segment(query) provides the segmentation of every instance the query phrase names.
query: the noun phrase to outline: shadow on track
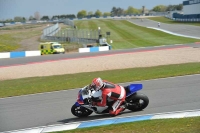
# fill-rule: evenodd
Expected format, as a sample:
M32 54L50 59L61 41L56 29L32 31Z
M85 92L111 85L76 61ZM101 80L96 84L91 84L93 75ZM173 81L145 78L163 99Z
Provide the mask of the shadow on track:
M127 111L123 112L116 116L115 117L111 117L110 114L99 114L98 116L98 114L86 117L79 118L77 117L66 119L58 121L58 122L63 124L64 123L80 122L83 121L98 120L106 118L112 118L123 117L124 114L128 114L129 112L130 115L128 116L133 115L130 113L135 113L132 111ZM136 112L138 112L137 110Z

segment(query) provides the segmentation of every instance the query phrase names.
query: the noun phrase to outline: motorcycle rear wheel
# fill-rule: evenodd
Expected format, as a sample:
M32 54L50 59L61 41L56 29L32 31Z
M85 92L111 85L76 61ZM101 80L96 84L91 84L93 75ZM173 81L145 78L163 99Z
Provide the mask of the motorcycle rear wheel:
M86 108L80 106L76 106L75 103L71 108L71 112L74 116L81 117L86 117L92 114L94 112Z
M136 94L132 95L130 99L128 100L130 101L126 101L130 104L127 106L127 110L128 109L132 111L140 111L147 107L149 103L149 98L145 95L141 93L139 93L137 92Z

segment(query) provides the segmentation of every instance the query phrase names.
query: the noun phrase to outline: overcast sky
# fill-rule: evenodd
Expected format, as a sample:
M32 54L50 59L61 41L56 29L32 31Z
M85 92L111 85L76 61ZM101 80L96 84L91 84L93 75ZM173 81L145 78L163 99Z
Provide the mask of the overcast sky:
M29 18L31 15L34 16L34 14L37 10L39 12L41 16L47 15L49 16L67 14L73 14L77 15L78 12L82 10L86 10L87 12L92 11L93 13L98 9L102 12L110 12L113 6L118 7L125 9L126 9L130 6L140 9L144 6L148 9L152 9L154 6L159 5L181 4L182 4L183 0L0 0L0 20L5 19L12 19L16 16L24 17Z

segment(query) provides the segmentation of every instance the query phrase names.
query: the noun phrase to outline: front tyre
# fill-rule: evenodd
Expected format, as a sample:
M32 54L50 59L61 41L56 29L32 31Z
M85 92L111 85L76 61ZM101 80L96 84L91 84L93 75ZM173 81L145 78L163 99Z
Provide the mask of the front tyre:
M128 102L127 110L128 109L132 111L140 111L147 107L149 103L149 98L145 95L141 93L139 93L137 91L137 93L133 95L128 99L130 100L126 102Z
M75 103L71 108L71 112L74 116L81 117L86 117L93 113L94 112L86 108L80 106L76 106Z

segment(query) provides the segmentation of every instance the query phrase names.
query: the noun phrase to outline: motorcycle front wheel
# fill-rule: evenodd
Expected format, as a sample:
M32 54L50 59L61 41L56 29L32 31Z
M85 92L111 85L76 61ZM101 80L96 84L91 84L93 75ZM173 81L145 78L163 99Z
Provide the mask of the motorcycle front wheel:
M71 112L74 116L81 117L86 117L92 114L94 112L86 108L80 106L76 106L75 103L71 108Z

